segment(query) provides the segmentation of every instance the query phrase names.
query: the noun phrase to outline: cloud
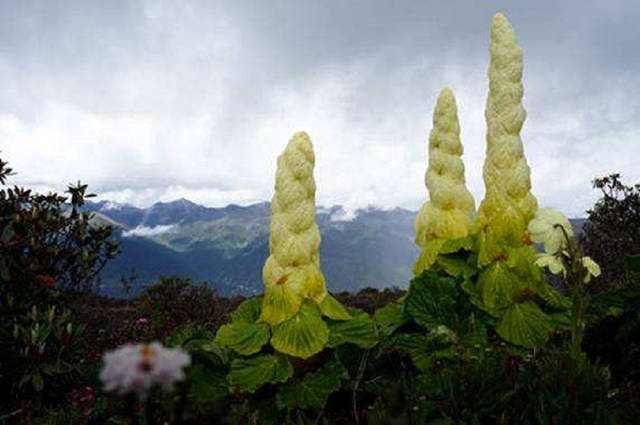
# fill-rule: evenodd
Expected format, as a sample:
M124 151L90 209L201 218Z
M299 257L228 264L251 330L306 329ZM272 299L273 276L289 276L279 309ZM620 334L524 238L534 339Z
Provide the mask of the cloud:
M172 231L175 226L173 225L159 225L151 227L144 226L140 225L132 229L122 232L122 237L151 237L166 233Z
M482 168L485 148L484 104L486 97L490 17L496 10L503 10L510 16L525 52L525 107L529 114L522 134L535 192L541 204L559 208L569 215L582 215L598 194L589 187L592 178L616 171L630 182L640 181L640 170L634 160L640 153L640 57L632 52L640 33L640 6L630 2L586 3L575 0L560 3L544 1L531 5L517 2L413 1L399 5L384 1L356 2L210 2L113 1L108 4L89 2L6 2L0 8L0 152L18 173L11 182L64 191L66 183L81 179L103 198L142 206L183 197L211 206L267 200L272 196L276 159L294 130L308 130L316 147L317 202L322 205L343 204L348 211L369 206L418 208L425 199L426 142L431 126L431 115L439 89L447 84L456 94L461 122L467 182L478 203L483 196Z

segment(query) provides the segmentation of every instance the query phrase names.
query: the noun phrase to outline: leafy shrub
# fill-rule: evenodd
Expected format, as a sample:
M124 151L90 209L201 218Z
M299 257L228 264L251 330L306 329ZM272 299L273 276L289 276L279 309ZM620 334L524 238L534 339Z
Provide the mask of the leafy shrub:
M195 324L206 324L212 329L216 329L229 319L231 310L239 301L218 298L215 293L206 283L195 285L189 280L176 277L166 277L145 288L138 298L131 305L139 317L148 319L150 327L156 327L161 334L153 336L157 338L171 333L174 328L182 324L190 323Z
M73 321L69 310L61 311L54 306L44 310L34 306L26 315L16 317L0 329L1 334L0 343L0 374L10 385L3 385L4 395L1 399L5 402L50 403L60 402L70 388L75 387L82 378L84 357L82 340L85 326Z
M111 238L113 231L111 227L99 224L90 212L78 212L87 197L96 196L86 193L87 186L79 183L75 185L69 185L67 192L70 196L70 204L66 204L68 197L52 193L44 195L35 193L28 189L17 187L0 189L0 275L0 279L5 297L11 294L24 297L27 292L33 295L44 292L53 287L69 290L84 290L89 289L93 279L108 260L117 254L118 246ZM4 185L7 178L13 173L6 162L0 160L0 184Z
M602 268L602 274L599 280L601 285L609 285L630 280L629 270L626 263L627 256L631 254L640 254L640 184L629 186L623 183L618 173L593 180L593 187L602 191L602 196L591 209L587 211L588 215L583 227L580 242L587 255L591 256Z

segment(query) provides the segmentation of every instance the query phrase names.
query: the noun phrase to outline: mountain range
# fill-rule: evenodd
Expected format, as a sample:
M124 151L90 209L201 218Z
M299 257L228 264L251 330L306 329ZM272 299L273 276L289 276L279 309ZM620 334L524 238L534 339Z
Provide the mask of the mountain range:
M262 267L268 255L270 204L266 202L245 206L231 205L221 208L213 208L202 206L185 199L170 202L159 202L146 209L109 201L91 202L86 205L87 209L96 213L96 219L114 226L116 237L121 245L121 253L107 264L100 276L100 293L112 296L131 296L137 294L141 288L163 276L189 277L194 283L207 282L222 296L261 294L263 288L261 275ZM328 208L318 207L315 216L322 235L320 250L321 266L330 292L357 291L365 287L406 287L418 250L413 241L414 236L413 223L415 212L399 208L388 210L373 208L360 209L350 214L339 205ZM123 276L129 278L135 275L132 289L127 295L121 282ZM583 219L572 220L575 228L581 228Z
M86 208L96 213L96 218L115 226L115 235L121 245L121 253L107 264L100 276L100 293L117 297L126 295L120 278L135 275L134 285L129 295L135 295L140 288L162 276L188 277L195 282L208 282L221 296L250 295L262 292L262 267L268 255L268 237L270 214L270 203L266 202L245 206L232 205L222 208L210 208L182 199L172 202L159 202L146 209L107 201L86 204ZM413 243L413 224L414 212L402 209L382 210L374 208L362 209L350 215L340 205L329 208L319 207L315 214L322 236L320 251L321 265L329 291L356 291L365 287L404 287L411 276L411 267L419 251Z

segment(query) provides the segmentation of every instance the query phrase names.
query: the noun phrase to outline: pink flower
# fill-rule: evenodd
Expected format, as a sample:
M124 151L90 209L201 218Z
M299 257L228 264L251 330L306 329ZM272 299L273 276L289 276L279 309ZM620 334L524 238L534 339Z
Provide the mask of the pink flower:
M115 350L106 353L103 358L104 366L100 374L106 392L114 392L121 395L135 393L142 401L148 397L149 392L154 385L158 385L166 392L171 391L175 382L184 379L183 368L190 364L190 356L180 349L169 349L156 342L149 344L127 344Z
M138 319L137 319L135 323L137 325L144 325L149 323L149 320L147 318L143 317L142 317Z

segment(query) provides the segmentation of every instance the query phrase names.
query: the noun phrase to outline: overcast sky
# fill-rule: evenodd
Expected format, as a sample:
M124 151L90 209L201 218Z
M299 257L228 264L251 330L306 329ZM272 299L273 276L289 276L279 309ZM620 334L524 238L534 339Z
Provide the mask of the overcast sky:
M557 207L572 216L582 215L598 196L589 183L595 177L619 171L630 184L640 180L640 2L636 1L340 1L113 1L20 1L0 2L0 154L18 173L11 182L57 191L79 178L104 198L142 206L183 197L212 206L268 200L272 196L276 158L294 131L307 130L316 149L317 202L323 205L342 204L354 208L370 205L417 209L427 196L423 178L427 163L426 146L434 104L440 89L447 84L457 96L468 185L478 202L485 193L481 176L485 147L484 105L487 93L488 46L491 17L498 10L508 14L525 54L524 105L528 113L522 136L532 174L533 190L541 205Z

